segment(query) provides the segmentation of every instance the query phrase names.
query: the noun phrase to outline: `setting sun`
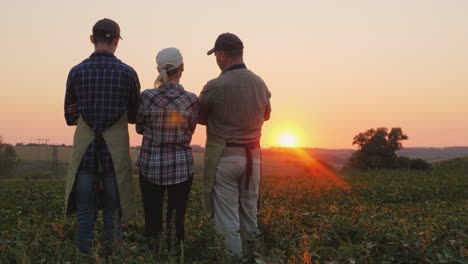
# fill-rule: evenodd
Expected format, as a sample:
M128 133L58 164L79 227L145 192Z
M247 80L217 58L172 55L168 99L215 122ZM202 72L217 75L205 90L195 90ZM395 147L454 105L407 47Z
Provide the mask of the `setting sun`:
M280 146L287 147L296 147L297 145L298 140L297 136L291 133L288 132L280 134L278 141L278 142Z

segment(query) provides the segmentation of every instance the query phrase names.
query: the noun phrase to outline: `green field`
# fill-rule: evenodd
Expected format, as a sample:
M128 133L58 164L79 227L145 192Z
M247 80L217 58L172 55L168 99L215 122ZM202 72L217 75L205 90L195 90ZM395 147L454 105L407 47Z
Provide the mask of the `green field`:
M468 159L457 159L434 164L431 171L380 171L340 173L340 177L351 186L351 190L343 190L331 184L327 177L321 174L307 175L303 173L298 175L275 173L271 167L262 182L259 224L261 235L256 244L251 247L247 257L247 263L468 263ZM102 250L98 246L94 256L86 257L78 254L74 246L74 219L63 220L63 202L64 182L60 180L9 180L0 182L0 263L107 263L100 256ZM108 263L223 263L225 258L220 241L202 213L200 197L201 185L200 177L196 177L192 191L186 221L186 243L179 257L165 247L165 243L153 242L160 246L158 252L153 252L149 242L142 237L143 229L142 209L139 192L137 196L140 216L124 228L124 241L109 259ZM98 228L97 237L103 235Z

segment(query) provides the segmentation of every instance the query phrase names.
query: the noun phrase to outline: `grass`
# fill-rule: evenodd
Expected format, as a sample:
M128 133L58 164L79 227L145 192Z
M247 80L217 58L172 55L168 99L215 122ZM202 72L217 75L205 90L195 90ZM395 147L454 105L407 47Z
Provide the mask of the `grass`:
M261 234L246 256L246 263L467 263L468 246L468 159L457 159L435 164L431 171L390 171L344 172L339 175L351 186L351 190L344 190L330 183L324 175L288 175L270 173L263 178L261 193L261 205L259 213L259 227ZM105 263L99 243L92 257L81 256L76 250L74 243L74 219L63 219L63 200L64 180L24 181L1 181L0 193L0 263ZM116 246L116 251L106 262L111 263L223 263L226 257L220 239L202 213L201 204L201 178L196 176L192 190L186 220L186 243L180 256L169 250L162 241L147 241L143 236L143 223L140 196L137 192L140 217L124 227L124 242ZM154 242L159 247L157 252L152 251ZM96 237L103 236L99 228Z

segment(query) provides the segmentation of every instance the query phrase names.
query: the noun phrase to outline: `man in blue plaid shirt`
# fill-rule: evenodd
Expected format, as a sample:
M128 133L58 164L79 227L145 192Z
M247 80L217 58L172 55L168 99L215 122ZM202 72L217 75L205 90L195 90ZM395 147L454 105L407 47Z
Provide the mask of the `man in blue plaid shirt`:
M78 107L80 113L83 119L94 132L101 133L113 124L126 112L128 113L128 119L129 123L134 124L136 120L136 116L140 91L140 86L138 76L134 69L116 58L112 51L101 49L96 49L96 51L88 58L71 69L67 80L65 100L65 117L68 125L76 125L78 118L76 111L66 111L70 107ZM102 145L101 152L102 152L101 163L103 172L113 172L113 167L111 157L104 141L100 140L94 140L90 145L83 158L80 169L92 171L96 171L98 168L97 145Z
M128 117L128 123L135 123L140 90L139 79L134 69L117 59L114 54L120 40L120 29L117 23L109 19L102 19L95 24L90 38L95 47L95 52L88 58L71 69L67 79L65 101L65 118L68 125L77 125L79 116L96 136L87 147L81 159L78 171L74 180L70 203L76 207L78 222L77 229L78 247L84 254L90 254L91 244L96 216L97 205L96 207L97 190L102 189L104 232L105 240L110 241L121 238L120 215L115 222L114 217L125 194L121 189L121 182L117 183L116 175L120 175L120 171L115 171L109 148L101 135L119 121L126 113ZM86 143L74 141L74 150L78 145ZM117 155L114 150L113 155ZM113 223L117 223L116 228ZM79 123L79 127L83 124Z

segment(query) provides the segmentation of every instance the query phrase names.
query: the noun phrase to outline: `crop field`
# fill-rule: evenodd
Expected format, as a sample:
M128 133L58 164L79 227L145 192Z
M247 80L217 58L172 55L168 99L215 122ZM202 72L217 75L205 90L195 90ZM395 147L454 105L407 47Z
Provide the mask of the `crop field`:
M14 146L18 157L18 162L14 170L14 178L23 179L34 179L57 178L61 178L66 177L68 162L71 158L72 150L72 146L57 146L57 163L53 163L53 146ZM195 171L197 173L201 173L203 160L203 152L193 152L196 166ZM136 162L139 154L139 150L131 148L130 152L131 158L133 162ZM139 174L135 165L135 174Z
M53 152L54 146L15 146L15 150L20 160L29 161L51 161L53 158ZM59 146L57 149L57 160L60 162L67 162L71 159L72 148L71 146L65 147Z
M17 154L20 161L53 161L53 151L55 147L57 150L57 158L58 162L67 162L71 159L72 151L72 146L60 146L56 147L52 146L15 146L15 150ZM137 149L130 149L130 153L132 160L136 160L138 156L139 152ZM193 152L196 159L203 153L198 152Z
M343 182L340 186L330 179L329 173L316 173L284 174L287 170L280 170L278 174L271 168L265 171L261 189L261 205L259 215L260 236L254 245L250 246L246 255L245 263L468 263L468 159L457 159L434 164L430 171L394 171L336 172ZM186 240L179 255L168 249L164 240L148 240L142 237L143 229L142 211L137 179L135 177L139 217L124 227L123 241L115 246L113 254L106 259L102 257L102 227L98 226L96 234L95 249L91 257L80 255L74 245L74 233L75 219L63 219L64 180L6 180L0 182L0 263L224 263L226 258L220 238L216 235L207 218L203 216L201 205L201 178L196 176L192 190L186 220Z

